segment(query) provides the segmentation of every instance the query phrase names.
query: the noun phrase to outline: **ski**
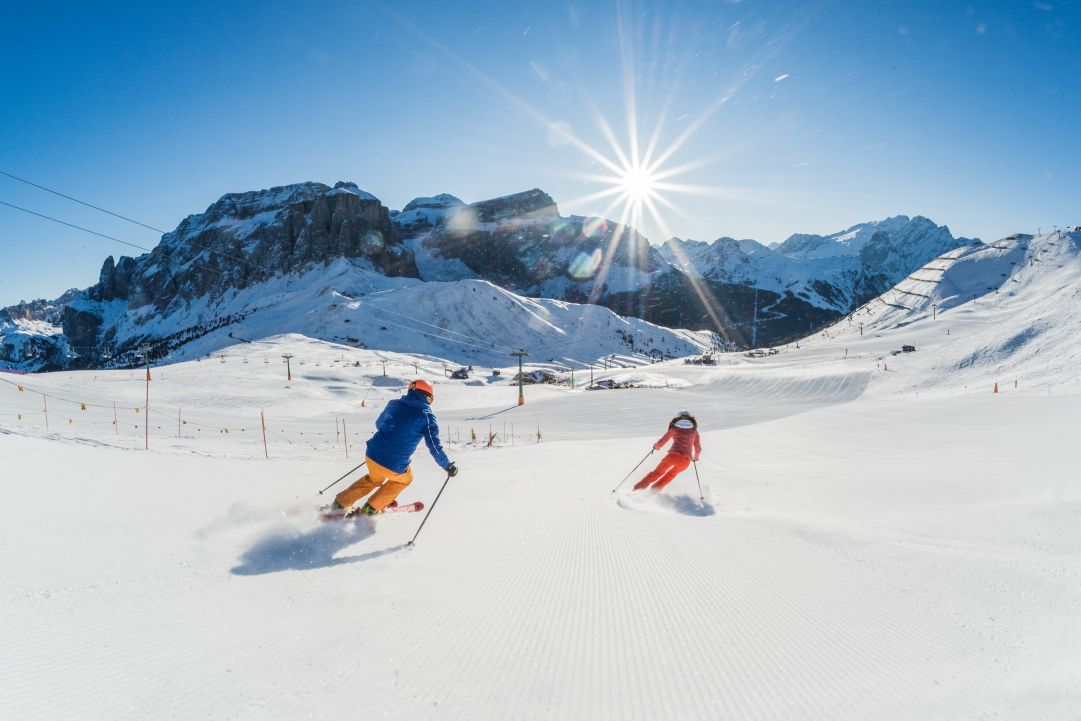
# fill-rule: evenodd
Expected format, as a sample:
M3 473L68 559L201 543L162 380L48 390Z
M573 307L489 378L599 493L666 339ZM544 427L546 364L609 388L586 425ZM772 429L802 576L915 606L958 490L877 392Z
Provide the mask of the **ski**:
M386 507L377 515L382 515L398 513L409 513L418 512L424 509L423 502L418 501L416 502ZM360 513L360 509L358 508L347 513L324 511L320 512L320 519L324 521L337 521L349 519L369 517Z

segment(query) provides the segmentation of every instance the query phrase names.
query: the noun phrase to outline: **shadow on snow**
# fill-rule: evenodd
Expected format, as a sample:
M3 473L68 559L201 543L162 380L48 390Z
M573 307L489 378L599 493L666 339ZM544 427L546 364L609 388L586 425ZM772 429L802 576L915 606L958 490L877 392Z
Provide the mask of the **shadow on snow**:
M632 510L654 512L671 512L681 515L697 517L706 517L715 515L716 511L713 505L706 501L702 501L687 495L677 495L673 496L660 494L646 495L639 493L632 492L621 496L617 499L618 505L625 509Z
M365 561L399 551L406 547L402 545L357 555L336 557L336 553L373 535L375 530L375 523L369 519L357 519L350 521L327 523L309 532L301 534L294 532L277 530L263 538L241 556L239 564L230 570L233 575L252 576L291 570L309 570Z

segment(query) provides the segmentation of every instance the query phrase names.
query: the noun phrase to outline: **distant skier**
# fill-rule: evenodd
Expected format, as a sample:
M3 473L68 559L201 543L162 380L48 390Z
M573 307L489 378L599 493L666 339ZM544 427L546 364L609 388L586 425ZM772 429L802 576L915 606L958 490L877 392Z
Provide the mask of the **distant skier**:
M366 515L376 515L389 505L396 505L396 497L414 480L410 460L422 437L435 461L452 477L459 471L456 466L446 455L440 443L438 424L430 406L434 398L434 391L429 381L417 379L409 384L407 393L402 398L390 401L376 421L377 432L367 441L366 454L367 474L336 496L334 501L326 510L332 512L348 512L356 502L375 491L359 512Z
M671 422L665 435L653 445L654 449L659 450L671 439L672 447L654 470L649 473L633 487L635 491L649 488L659 491L666 487L679 473L686 469L691 462L700 459L701 447L696 419L686 410L681 410Z

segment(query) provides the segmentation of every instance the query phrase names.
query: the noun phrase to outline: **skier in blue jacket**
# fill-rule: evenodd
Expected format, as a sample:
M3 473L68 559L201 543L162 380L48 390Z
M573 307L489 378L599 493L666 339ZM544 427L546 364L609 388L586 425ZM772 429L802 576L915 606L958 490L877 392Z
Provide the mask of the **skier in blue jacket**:
M458 471L456 465L447 457L440 442L438 425L430 406L434 398L434 390L429 382L419 379L410 383L406 395L388 403L376 422L377 432L367 441L366 454L367 474L336 496L330 511L348 512L357 501L376 490L359 512L374 516L390 505L396 505L396 497L412 482L411 458L422 437L434 459L452 478Z

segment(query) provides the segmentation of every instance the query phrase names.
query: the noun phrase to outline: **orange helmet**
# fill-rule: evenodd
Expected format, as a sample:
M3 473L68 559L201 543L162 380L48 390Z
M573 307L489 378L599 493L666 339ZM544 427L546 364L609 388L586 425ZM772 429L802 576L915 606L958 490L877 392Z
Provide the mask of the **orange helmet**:
M407 390L417 390L425 394L428 398L430 404L434 399L434 391L432 386L428 381L421 379L417 379L410 383Z

